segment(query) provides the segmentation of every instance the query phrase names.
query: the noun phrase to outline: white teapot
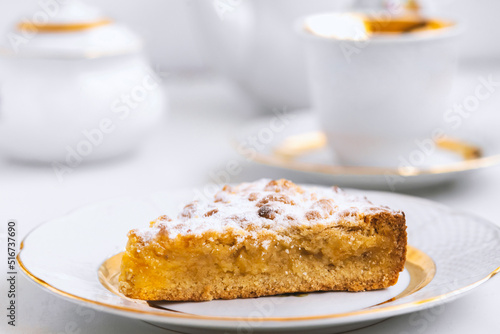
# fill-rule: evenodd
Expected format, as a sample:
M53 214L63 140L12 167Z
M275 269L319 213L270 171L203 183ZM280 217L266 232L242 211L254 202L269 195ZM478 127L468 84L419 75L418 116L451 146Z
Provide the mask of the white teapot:
M234 80L262 110L303 108L310 105L305 62L301 40L293 31L293 25L296 20L306 15L323 11L335 11L347 9L353 0L243 0L215 0L213 1L194 1L193 8L200 39L201 50L209 65Z
M17 159L57 163L72 168L84 161L118 156L136 149L162 116L165 108L165 99L159 79L149 65L142 51L142 43L139 37L125 27L114 23L102 16L99 10L74 0L49 8L41 9L17 25L16 29L8 33L1 51L0 66L0 152L9 157Z

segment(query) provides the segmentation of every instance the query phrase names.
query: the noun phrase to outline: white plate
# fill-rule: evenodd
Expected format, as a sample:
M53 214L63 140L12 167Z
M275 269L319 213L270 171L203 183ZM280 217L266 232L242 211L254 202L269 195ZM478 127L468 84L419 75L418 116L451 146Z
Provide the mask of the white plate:
M484 282L500 270L500 228L489 222L471 215L456 212L439 204L408 196L378 192L362 192L375 202L404 210L407 218L409 244L421 251L411 248L408 264L397 285L385 290L355 293L337 292L312 293L302 296L270 297L196 303L149 303L125 298L105 287L99 279L98 272L101 267L100 277L105 281L107 273L102 271L103 262L123 250L127 240L126 235L129 229L148 226L149 221L162 214L177 212L181 204L193 199L194 191L173 191L154 194L148 197L115 199L81 208L61 218L46 222L35 229L23 240L18 259L21 268L32 280L60 296L99 310L146 321L162 327L189 333L202 333L219 330L242 332L278 331L291 332L333 332L365 326L395 315L418 311L452 299ZM424 274L424 280L414 287L415 271L412 262L419 266L420 274Z
M249 160L289 172L307 175L307 182L323 184L335 184L339 186L393 191L426 187L455 180L475 170L495 165L500 163L500 149L498 140L486 140L482 143L477 141L477 135L472 142L482 151L481 157L465 159L461 155L449 150L436 149L431 153L425 155L425 161L420 165L409 168L400 168L396 166L384 166L382 161L373 166L343 166L337 162L332 149L327 143L316 149L307 150L302 154L298 154L292 158L281 156L276 151L284 141L294 137L317 133L321 133L321 127L317 119L311 111L304 110L290 113L285 118L281 115L262 118L245 125L236 132L234 145L238 153Z

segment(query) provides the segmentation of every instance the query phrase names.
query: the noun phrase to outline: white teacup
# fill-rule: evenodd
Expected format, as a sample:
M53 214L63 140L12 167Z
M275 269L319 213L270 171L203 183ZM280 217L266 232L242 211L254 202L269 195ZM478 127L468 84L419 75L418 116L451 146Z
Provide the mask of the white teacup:
M447 23L436 29L394 34L365 34L361 13L330 13L310 16L298 23L298 31L305 37L313 107L318 112L322 126L340 162L347 165L397 166L403 157L419 146L418 142L432 137L432 131L438 128L446 108L454 77L457 59L456 40L459 30L456 24Z

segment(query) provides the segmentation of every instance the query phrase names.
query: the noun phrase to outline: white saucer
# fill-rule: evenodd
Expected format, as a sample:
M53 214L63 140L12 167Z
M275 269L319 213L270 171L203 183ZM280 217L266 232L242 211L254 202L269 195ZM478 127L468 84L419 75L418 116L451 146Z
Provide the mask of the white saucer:
M427 156L424 163L416 167L406 168L400 168L396 166L377 167L384 164L379 162L374 166L343 166L336 161L333 151L326 142L311 148L292 156L285 156L279 153L283 143L293 138L309 138L316 135L312 141L320 141L317 137L321 132L321 128L318 122L311 112L302 112L291 113L286 119L286 123L283 127L276 115L257 120L245 125L235 136L234 146L237 152L249 160L291 172L306 173L310 182L334 184L341 186L372 189L397 190L412 189L430 186L458 179L473 171L500 163L500 146L493 143L473 143L477 145L481 152L480 156L466 158L462 155L450 150L438 149L432 154Z

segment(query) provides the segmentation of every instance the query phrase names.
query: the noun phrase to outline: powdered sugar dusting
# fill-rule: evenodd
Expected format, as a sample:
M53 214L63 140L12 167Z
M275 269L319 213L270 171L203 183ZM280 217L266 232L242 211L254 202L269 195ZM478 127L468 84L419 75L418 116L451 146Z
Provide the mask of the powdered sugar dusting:
M337 187L330 188L318 187L300 187L290 181L262 179L251 183L243 183L236 186L224 186L214 197L213 201L207 202L195 201L187 204L174 220L163 215L155 221L150 228L135 230L136 234L146 241L153 239L161 228L167 230L169 238L174 238L180 235L200 235L208 231L222 232L226 229L231 228L241 231L242 236L257 230L281 231L294 225L331 224L336 225L341 221L351 221L355 223L360 215L384 211L394 214L399 213L384 206L375 205L365 198L346 194ZM269 245L262 245L266 249Z

